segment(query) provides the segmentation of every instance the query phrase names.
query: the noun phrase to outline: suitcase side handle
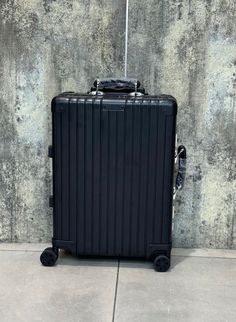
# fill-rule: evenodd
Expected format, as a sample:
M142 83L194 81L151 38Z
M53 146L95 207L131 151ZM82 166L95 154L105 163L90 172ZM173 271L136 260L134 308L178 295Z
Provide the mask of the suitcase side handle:
M186 146L180 145L177 150L177 154L176 157L178 164L178 172L176 177L175 188L175 192L182 189L184 186L185 179L186 173L187 156L187 152L185 147Z

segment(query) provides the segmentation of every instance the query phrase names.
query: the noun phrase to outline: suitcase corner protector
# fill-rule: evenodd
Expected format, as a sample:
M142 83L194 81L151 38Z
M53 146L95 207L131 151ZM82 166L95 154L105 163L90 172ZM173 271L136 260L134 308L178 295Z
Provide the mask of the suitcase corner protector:
M52 244L53 246L58 248L60 249L64 249L70 251L74 254L76 253L76 243L75 241L67 240L62 240L54 238L52 238Z
M172 247L172 244L170 243L168 244L149 244L147 249L147 253L148 257L151 257L153 254L161 252L170 252Z

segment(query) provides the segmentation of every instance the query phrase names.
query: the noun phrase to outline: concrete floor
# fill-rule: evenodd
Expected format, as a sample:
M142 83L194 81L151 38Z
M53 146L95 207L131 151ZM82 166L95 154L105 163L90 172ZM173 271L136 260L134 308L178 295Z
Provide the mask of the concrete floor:
M156 273L152 268L152 264L139 261L123 261L119 263L115 260L89 260L73 258L67 254L61 254L57 266L50 268L43 267L39 262L40 252L48 245L20 244L0 244L0 322L22 321L27 322L41 321L46 322L112 322L152 322L178 321L217 322L236 322L236 251L210 250L195 250L173 249L172 268L168 273Z

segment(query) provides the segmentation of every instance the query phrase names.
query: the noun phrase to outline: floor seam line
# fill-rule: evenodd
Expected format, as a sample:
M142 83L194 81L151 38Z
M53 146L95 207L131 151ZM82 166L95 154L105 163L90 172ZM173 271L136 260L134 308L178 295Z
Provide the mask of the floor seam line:
M223 257L219 256L197 256L197 255L195 256L191 255L193 256L189 255L173 255L175 254L171 255L171 257L177 257L192 258L206 258L211 259L209 258L216 259L236 259L236 257L225 257L221 256Z
M113 307L112 322L116 321L115 320L115 316L116 306L117 295L118 285L119 276L120 264L120 259L118 259L117 273L116 280L115 291L114 302Z
M42 250L37 250L23 249L0 249L0 252L42 252Z

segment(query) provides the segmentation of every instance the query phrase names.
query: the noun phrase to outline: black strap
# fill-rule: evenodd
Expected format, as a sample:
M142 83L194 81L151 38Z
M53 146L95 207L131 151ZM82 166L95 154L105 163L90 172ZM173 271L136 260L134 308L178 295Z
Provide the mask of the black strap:
M187 157L186 148L182 145L180 146L179 146L177 151L178 159L178 173L176 179L176 190L180 190L183 188L185 180L186 173L186 169Z

